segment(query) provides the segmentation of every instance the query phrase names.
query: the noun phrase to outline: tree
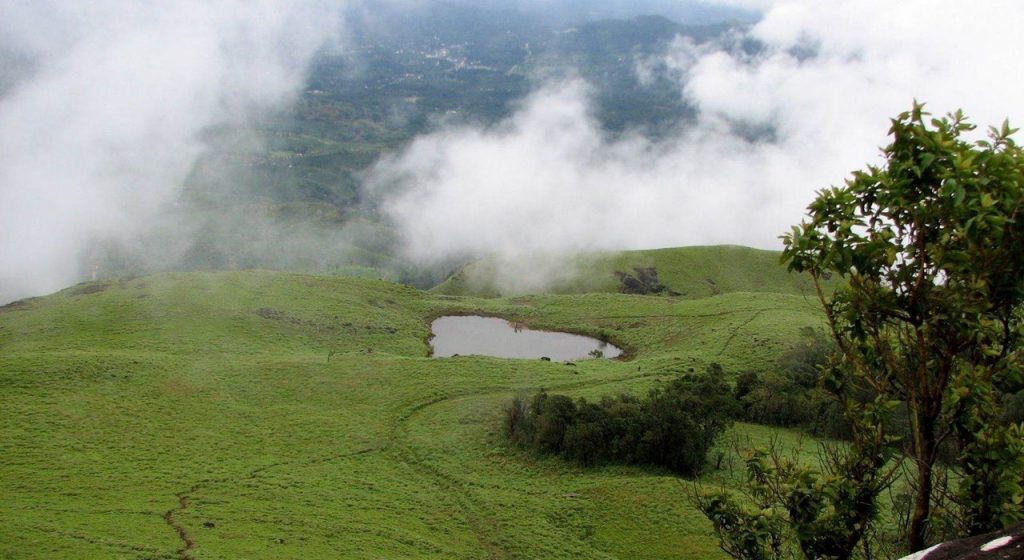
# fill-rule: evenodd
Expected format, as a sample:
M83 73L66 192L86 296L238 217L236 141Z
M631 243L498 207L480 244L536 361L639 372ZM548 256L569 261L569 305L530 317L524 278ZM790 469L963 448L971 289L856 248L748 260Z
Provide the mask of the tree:
M1024 443L1021 426L996 423L1000 391L1021 382L1022 303L1024 296L1024 154L1011 138L1015 130L1006 125L990 131L989 140L965 140L974 128L960 112L932 120L917 102L891 122L892 143L882 151L885 164L854 173L844 186L824 189L809 207L809 218L785 236L783 259L791 270L809 273L815 281L831 332L845 363L830 383L866 386L879 396L905 402L910 428L909 453L914 465L916 486L908 539L910 550L921 550L927 543L934 471L941 445L955 441L959 447L961 493L967 532L977 535L1022 518ZM843 287L826 294L820 281L835 273L847 279Z
M882 424L878 413L886 408L886 403L878 401L853 407L858 418L850 419L853 425L865 429L857 430L849 446L823 447L822 471L803 466L798 460L783 457L773 443L772 449L752 451L746 458L748 478L745 490L748 504L743 504L727 491L697 494L697 506L712 523L719 537L722 550L737 560L779 560L795 558L810 560L847 560L853 557L859 544L863 547L865 558L873 557L864 536L878 515L877 498L891 483L896 467L886 468L893 450L886 436L876 428Z
M878 497L890 486L900 463L894 460L893 437L885 433L886 418L898 404L879 394L867 399L855 384L838 382L846 377L840 372L845 366L831 356L819 365L821 392L835 403L849 432L848 440L841 445L822 445L817 469L805 465L797 458L784 457L775 443L767 450L754 450L746 457L747 481L741 496L725 490L696 492L697 506L714 525L722 550L737 560L849 560L860 550L865 558L875 557L870 544L865 538L879 514Z
M721 365L712 363L704 376L684 375L673 380L665 386L650 391L641 411L638 456L644 462L665 466L674 472L689 476L699 474L704 467L707 455L718 438L739 414L739 408L723 378Z

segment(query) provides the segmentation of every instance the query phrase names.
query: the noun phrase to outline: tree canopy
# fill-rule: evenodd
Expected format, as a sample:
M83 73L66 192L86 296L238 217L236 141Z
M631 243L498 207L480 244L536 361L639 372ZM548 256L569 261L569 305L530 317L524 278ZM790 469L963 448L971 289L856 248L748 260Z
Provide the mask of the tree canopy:
M1024 298L1024 224L1021 213L1024 196L1024 154L1011 137L1017 131L1005 123L983 140L967 139L975 129L960 112L934 119L917 103L892 121L890 145L883 149L884 164L855 172L845 185L822 190L809 207L809 218L784 236L784 260L792 271L808 272L817 280L836 273L847 280L845 287L828 294L819 287L819 296L845 365L830 381L839 389L846 385L862 384L877 394L905 403L911 429L910 454L916 467L916 493L909 534L910 549L922 549L927 541L934 468L942 445L955 441L959 459L964 531L977 534L1022 518L1024 443L1021 426L997 424L998 393L1021 387L1022 302Z
M824 455L821 473L767 453L754 453L748 462L753 508L744 506L725 493L704 496L699 503L718 531L723 549L735 558L850 558L858 554L858 543L864 544L864 557L871 556L865 538L878 514L877 499L893 478L892 453L906 453L914 467L909 480L914 495L907 511L906 548L920 551L934 538L959 535L939 534L933 513L942 508L945 524L959 534L982 534L1024 518L1024 425L999 411L1003 396L1019 392L1024 382L1021 341L1024 331L1024 221L1024 153L1011 137L1016 131L1005 123L982 140L970 139L975 128L960 112L933 119L916 101L911 110L892 119L891 144L882 150L884 162L854 173L843 185L822 190L808 208L808 219L784 236L783 260L791 270L811 274L839 354L821 370L820 386L841 404L852 431L851 442ZM907 441L897 448L892 413L901 409L907 413ZM960 484L954 498L935 508L940 482L953 479ZM846 281L828 291L821 281L837 274ZM954 469L953 477L936 476L937 469Z

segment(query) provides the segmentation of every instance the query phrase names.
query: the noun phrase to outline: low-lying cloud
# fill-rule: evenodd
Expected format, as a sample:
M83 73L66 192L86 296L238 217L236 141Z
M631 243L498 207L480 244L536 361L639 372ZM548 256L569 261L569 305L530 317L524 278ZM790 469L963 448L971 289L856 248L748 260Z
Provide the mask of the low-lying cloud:
M368 177L410 256L427 265L489 255L504 259L544 253L550 266L511 266L519 286L533 291L546 278L526 278L525 270L549 270L564 278L557 253L719 243L778 248L777 236L798 220L816 190L837 182L878 155L890 117L921 98L937 113L962 107L981 125L1022 120L1024 63L1016 37L1024 6L1008 0L972 4L933 0L843 2L734 0L725 3L764 10L761 22L727 44L698 45L680 38L661 56L635 61L640 76L670 76L698 116L674 134L654 140L639 133L608 136L595 117L592 86L578 79L546 80L506 121L487 127L445 126L382 161ZM159 4L104 0L85 2L0 0L0 203L0 302L51 291L90 276L90 254L99 244L126 258L168 260L209 238L223 258L210 267L266 263L249 252L279 246L284 268L335 266L351 235L372 239L385 235L371 226L327 231L336 224L283 225L242 205L222 217L216 208L190 221L183 209L169 210L208 144L206 133L222 125L237 126L285 106L303 86L309 61L324 43L338 40L343 8L355 6L372 14L379 3L338 0L186 0ZM423 9L426 0L385 0L391 9ZM765 47L757 55L737 46L752 40Z
M80 2L4 0L0 6L0 60L8 62L0 70L0 301L50 291L82 278L81 254L95 238L131 241L148 228L182 185L204 147L201 134L212 126L242 122L288 101L304 82L307 64L318 48L338 36L340 21L337 1L278 2L273 0L184 0L168 3L140 3L111 0Z
M1024 18L1024 5L1009 1L974 4L934 0L834 2L797 0L771 3L760 22L734 41L758 41L764 49L755 55L733 45L697 46L681 38L660 58L638 61L638 71L674 76L686 101L698 110L696 119L667 140L650 140L640 135L608 137L595 119L589 85L574 79L544 83L508 120L491 127L449 127L417 139L405 151L379 164L370 183L381 189L395 189L385 209L399 226L409 255L422 261L490 255L508 259L529 254L727 243L779 249L778 236L799 220L816 190L842 182L850 172L878 159L878 147L887 143L888 119L909 108L913 99L925 100L932 111L942 113L961 107L980 125L998 124L1006 117L1021 123L1024 92L1024 61L1015 28Z

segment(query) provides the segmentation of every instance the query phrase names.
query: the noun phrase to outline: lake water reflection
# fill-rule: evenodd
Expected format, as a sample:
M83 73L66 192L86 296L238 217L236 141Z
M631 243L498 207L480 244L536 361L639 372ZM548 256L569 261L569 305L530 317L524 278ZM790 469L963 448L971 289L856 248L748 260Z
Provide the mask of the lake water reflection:
M445 316L432 322L433 337L431 341L434 357L449 357L455 355L482 355L506 358L537 359L547 357L554 361L563 361L583 359L593 356L593 351L600 351L603 358L613 358L621 355L621 350L613 345L585 336L559 332L537 331L515 326L503 319L477 316Z

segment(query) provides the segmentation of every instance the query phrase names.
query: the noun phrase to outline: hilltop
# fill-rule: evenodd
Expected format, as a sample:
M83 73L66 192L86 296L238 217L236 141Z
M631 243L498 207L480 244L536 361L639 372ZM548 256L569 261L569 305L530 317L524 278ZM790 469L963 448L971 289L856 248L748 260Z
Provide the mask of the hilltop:
M562 258L539 258L536 265L529 259L510 263L493 259L476 261L463 266L431 291L438 294L492 297L517 294L522 284L501 275L531 275L538 266L550 269L545 273L553 279L543 288L543 292L560 294L638 292L634 284L623 280L624 274L641 281L645 271L654 270L657 281L665 289L657 293L691 299L740 292L784 294L814 297L814 287L808 277L788 272L780 262L780 252L727 245L723 246L704 246L585 254Z

